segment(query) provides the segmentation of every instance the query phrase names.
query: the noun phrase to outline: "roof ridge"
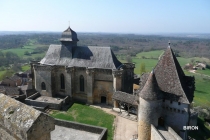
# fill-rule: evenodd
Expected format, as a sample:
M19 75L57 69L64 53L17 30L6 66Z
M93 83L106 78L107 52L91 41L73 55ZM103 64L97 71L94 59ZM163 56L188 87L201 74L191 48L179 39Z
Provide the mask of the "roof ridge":
M189 100L188 100L187 96L184 90L181 82L180 75L179 75L178 69L177 69L177 65L178 65L178 67L182 67L179 65L179 63L177 63L175 61L178 61L175 55L175 56L171 47L166 48L169 49L171 54L172 60L174 63L173 64L175 66L176 69L175 71L177 76L179 80L179 84L181 87L186 99L186 98L189 104ZM182 72L184 72L182 71ZM184 73L183 74L184 74Z
M164 92L164 96L170 100L173 100L184 103L189 103L189 101L185 92L184 85L183 87L184 80L183 82L184 78L185 75L176 57L175 56L171 47L167 47L167 48L164 53L159 60L157 64L154 69L154 70L160 90Z

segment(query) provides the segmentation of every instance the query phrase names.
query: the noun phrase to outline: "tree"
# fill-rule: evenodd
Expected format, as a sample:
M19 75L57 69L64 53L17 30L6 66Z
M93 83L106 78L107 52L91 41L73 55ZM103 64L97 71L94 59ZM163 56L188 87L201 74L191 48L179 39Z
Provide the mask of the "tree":
M25 50L24 55L30 55L30 54L27 50L26 52Z
M16 63L15 63L12 68L12 70L16 72L21 71L21 65Z
M144 73L145 71L146 73L145 67L145 63L141 63L140 66L140 75Z

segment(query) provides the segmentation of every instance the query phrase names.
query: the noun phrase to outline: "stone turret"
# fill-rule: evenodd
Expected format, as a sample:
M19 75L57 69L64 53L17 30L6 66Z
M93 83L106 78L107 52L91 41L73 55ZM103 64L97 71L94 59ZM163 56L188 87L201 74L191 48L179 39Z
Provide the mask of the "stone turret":
M158 118L160 117L161 113L162 94L158 87L157 82L155 76L153 72L151 72L146 83L145 84L143 88L139 94L139 110L138 119L139 117L138 126L138 140L150 140L151 138L151 124L153 124L155 126L159 125L158 124Z
M70 26L62 33L61 39L60 40L62 44L67 45L77 45L77 42L80 40L78 40L76 32L71 29Z
M61 58L65 58L67 57L71 59L73 58L73 51L74 47L78 46L77 45L77 42L80 40L78 40L76 32L74 31L69 27L62 33L60 41L62 46L60 52L60 54Z

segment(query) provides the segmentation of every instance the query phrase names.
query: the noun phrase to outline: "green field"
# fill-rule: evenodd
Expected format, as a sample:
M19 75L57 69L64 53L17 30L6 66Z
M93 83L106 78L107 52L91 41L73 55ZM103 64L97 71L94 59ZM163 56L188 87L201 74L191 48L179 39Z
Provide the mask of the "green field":
M196 73L204 74L205 75L209 75L210 77L210 69L205 69L207 70L196 70Z
M29 46L25 46L22 48L17 48L3 50L1 51L5 53L6 52L10 52L8 51L15 53L21 58L26 58L24 59L29 58L33 58L33 59L37 57L42 57L40 58L44 57L44 56L46 52L39 53L35 54L27 55L23 54L27 51L30 53L32 53L34 50L35 49L38 47L48 47L45 45L27 45Z
M98 126L104 127L108 129L108 140L112 140L113 139L114 129L113 124L114 120L114 116L106 113L100 109L99 109L82 104L74 103L71 107L67 112L54 110L50 112L50 116L54 117L55 118L66 120L73 121L86 124Z
M21 68L23 72L29 70L30 69L30 65L25 65L21 67Z
M143 52L139 53L135 56L138 58L146 57L147 58L159 58L159 56L165 51L161 50L155 50L157 51Z

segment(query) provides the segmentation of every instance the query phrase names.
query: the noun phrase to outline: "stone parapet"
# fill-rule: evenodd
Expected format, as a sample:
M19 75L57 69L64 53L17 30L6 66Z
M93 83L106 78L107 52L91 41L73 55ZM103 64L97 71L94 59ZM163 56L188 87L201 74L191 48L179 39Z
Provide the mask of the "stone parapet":
M0 94L0 139L23 140L50 140L50 132L55 129L54 120L53 118L41 112L11 98L3 94Z
M53 68L53 66L45 65L41 65L33 64L34 70L48 71L51 71Z
M84 131L86 131L92 133L100 134L100 136L98 140L106 140L107 138L107 128L100 127L96 126L89 125L75 122L61 120L59 119L55 119L55 125L61 126L65 127L79 130Z
M87 75L91 75L94 74L95 70L94 68L86 68L86 71Z
M67 73L73 73L75 71L75 67L66 67L65 69Z
M123 67L122 65L123 69L134 69L135 68L135 64L133 63L123 63Z
M112 73L114 77L121 77L123 73L123 70L112 70Z

